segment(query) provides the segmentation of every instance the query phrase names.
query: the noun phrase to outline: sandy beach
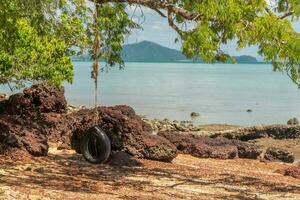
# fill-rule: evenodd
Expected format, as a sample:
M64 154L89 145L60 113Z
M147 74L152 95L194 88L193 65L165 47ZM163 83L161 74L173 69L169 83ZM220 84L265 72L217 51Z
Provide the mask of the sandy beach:
M0 181L0 199L85 199L158 199L164 200L171 199L228 199L232 200L237 199L258 199L271 200L278 199L295 200L300 198L300 180L280 174L280 171L292 166L292 164L274 163L262 162L258 160L253 160L237 159L231 160L201 159L186 155L180 155L171 163L167 163L145 160L140 160L144 166L135 168L117 167L117 168L104 165L92 165L83 160L81 156L71 151L59 151L52 147L49 152L49 156L45 158L38 158L25 162L10 162L1 160Z

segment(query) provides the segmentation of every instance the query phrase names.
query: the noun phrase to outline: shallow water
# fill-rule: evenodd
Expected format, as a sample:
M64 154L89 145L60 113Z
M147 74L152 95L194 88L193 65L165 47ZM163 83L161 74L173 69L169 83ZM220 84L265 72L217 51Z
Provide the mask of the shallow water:
M284 74L272 71L272 66L265 64L216 64L212 65L208 64L164 63L127 63L124 70L114 69L108 73L102 73L100 79L100 103L104 105L127 104L135 108L138 114L145 115L152 118L167 118L181 120L191 120L190 115L191 112L198 112L202 115L193 122L201 124L214 123L224 123L242 125L285 123L289 118L294 117L300 118L300 91ZM75 80L73 85L66 84L66 94L67 98L71 104L91 106L94 105L94 87L93 82L90 78L91 62L75 62ZM249 109L254 111L250 113L246 112Z
M210 123L225 123L243 125L285 123L290 118L295 116L300 118L300 92L294 84L282 73L272 72L272 65L256 64L241 64L237 65L227 64L193 64L171 63L127 63L124 70L115 69L107 73L102 73L100 87L101 94L100 101L102 105L128 104L134 107L139 114L154 118L166 118L182 120L191 120L190 113L194 111L198 112L202 115L194 121L197 123L203 124ZM74 104L81 105L93 105L94 95L93 81L90 78L90 69L91 63L87 62L76 62L75 81L74 85L66 85L66 93L69 101ZM246 112L248 108L254 111L250 113Z

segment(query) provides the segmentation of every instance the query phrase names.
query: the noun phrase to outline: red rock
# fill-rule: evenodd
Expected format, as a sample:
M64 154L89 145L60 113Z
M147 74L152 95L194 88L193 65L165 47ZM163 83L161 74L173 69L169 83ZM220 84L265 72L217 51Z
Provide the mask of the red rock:
M35 85L21 93L11 96L8 101L4 101L4 113L0 114L0 151L5 151L9 149L19 149L27 152L34 156L43 156L47 155L48 149L48 141L58 143L60 143L61 148L66 148L70 145L80 154L80 142L82 137L88 129L98 125L106 132L111 141L113 151L124 151L136 157L169 162L175 158L177 154L177 150L174 145L164 138L153 134L150 125L144 123L131 107L127 106L101 107L94 109L85 109L66 115L66 103L64 95L64 89L42 83L44 84Z
M300 179L300 164L296 165L298 166L294 166L289 168L284 171L284 175L286 176L290 176L295 178Z
M43 134L41 130L35 127L25 123L22 119L15 116L9 116L3 117L3 115L0 119L0 142L1 140L0 147L1 145L0 153L3 154L11 149L15 149L15 148L27 151L29 154L36 156L43 156L47 155L48 149L47 136Z
M11 152L16 149L27 152L34 156L43 156L47 155L48 149L48 137L57 133L61 134L62 132L56 124L55 129L51 129L55 123L60 123L60 119L66 111L66 101L64 95L64 90L61 86L60 88L44 83L42 84L34 85L20 93L10 96L8 100L2 101L0 105L0 153L4 154L8 152ZM56 112L51 114L50 112Z
M124 151L136 157L169 162L173 160L177 155L177 150L175 146L167 140L165 138L152 134L152 129L138 116L134 112L129 106L117 106L115 107L104 107L98 108L97 112L94 110L89 110L87 109L71 114L68 121L72 121L73 133L71 139L72 147L78 152L80 152L80 143L81 139L88 129L97 124L103 129L110 139L113 151ZM99 113L99 118L97 122L95 119L95 113Z
M235 157L256 159L260 155L261 151L256 145L236 140L231 140L221 137L213 138L202 136L198 136L191 134L187 133L169 132L161 132L157 134L167 139L176 146L179 151L186 154L190 154L196 157L205 158L233 159Z
M67 103L64 94L64 87L57 87L47 83L43 83L41 84L34 85L28 89L24 89L23 93L15 94L9 97L9 98L5 103L5 110L4 108L6 114L15 115L34 115L40 113L54 112L61 113L66 113Z

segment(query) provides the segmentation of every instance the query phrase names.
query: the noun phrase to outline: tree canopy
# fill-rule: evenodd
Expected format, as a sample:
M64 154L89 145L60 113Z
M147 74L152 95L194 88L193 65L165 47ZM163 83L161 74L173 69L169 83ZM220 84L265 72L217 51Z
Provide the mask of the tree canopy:
M125 36L129 34L132 30L140 27L128 13L128 6L134 6L141 10L145 8L151 9L167 20L169 24L178 34L177 40L182 40L182 52L190 58L199 57L207 62L224 61L234 61L233 57L222 50L222 46L232 40L236 40L238 48L244 48L248 46L258 46L259 54L268 62L273 62L274 70L285 72L300 87L300 34L292 27L292 22L298 20L300 15L300 1L296 0L97 0L93 1L83 0L0 0L0 84L11 83L21 84L27 81L47 80L60 85L64 80L72 82L73 70L70 56L76 53L90 51L96 60L101 57L105 59L108 66L124 66L120 54ZM94 66L94 76L99 67Z

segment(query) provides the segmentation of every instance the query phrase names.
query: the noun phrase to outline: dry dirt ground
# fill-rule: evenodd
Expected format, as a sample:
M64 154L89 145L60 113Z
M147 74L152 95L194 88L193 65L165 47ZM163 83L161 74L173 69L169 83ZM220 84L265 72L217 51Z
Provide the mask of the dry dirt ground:
M230 200L239 199L251 200L270 199L291 199L300 200L300 180L290 177L286 177L275 171L284 169L292 165L277 163L271 163L261 162L257 160L243 160L239 159L231 160L198 159L187 155L180 155L171 163L164 163L146 160L141 160L145 167L129 168L116 168L105 165L92 165L84 161L80 155L76 155L73 151L59 151L51 147L49 157L19 162L12 162L0 158L1 162L0 169L0 199L30 199L34 200L41 199L74 199L78 200L83 199L103 199L107 200L121 199L132 200L139 199L143 200L148 199L170 199L174 200L189 199L201 199L205 200L214 199L226 199Z

